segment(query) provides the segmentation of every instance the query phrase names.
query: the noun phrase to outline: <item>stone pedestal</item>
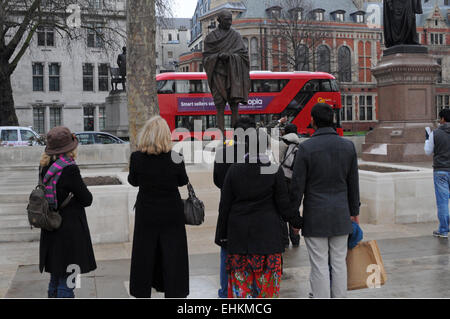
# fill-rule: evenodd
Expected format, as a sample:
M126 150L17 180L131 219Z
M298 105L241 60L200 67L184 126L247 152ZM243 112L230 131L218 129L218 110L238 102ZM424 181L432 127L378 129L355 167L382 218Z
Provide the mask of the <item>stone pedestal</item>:
M434 86L436 82L440 67L437 63L429 54L422 50L410 50L406 48L398 48L393 52L406 52L404 53L393 53L391 47L389 54L383 56L380 62L372 71L378 83L378 115L379 123L374 130L366 135L366 142L363 146L362 159L367 161L390 162L413 162L428 161L429 157L424 153L425 127L435 128L437 116L435 105L435 91Z
M128 138L129 136L128 104L127 92L121 91L112 91L106 99L105 103L106 123L105 131L121 138Z

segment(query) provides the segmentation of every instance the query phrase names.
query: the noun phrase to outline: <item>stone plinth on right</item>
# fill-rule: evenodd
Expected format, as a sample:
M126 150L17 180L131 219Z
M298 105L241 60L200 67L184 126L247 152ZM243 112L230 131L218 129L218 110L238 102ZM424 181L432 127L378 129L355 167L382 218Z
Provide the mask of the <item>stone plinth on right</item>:
M372 71L377 80L378 94L378 115L379 123L374 130L368 133L366 137L366 142L363 146L362 159L366 161L387 162L415 162L428 161L429 157L424 153L425 127L436 127L437 113L434 105L435 85L439 73L440 67L432 56L428 54L425 47L411 45L407 46L403 45L390 48L386 50L380 62Z

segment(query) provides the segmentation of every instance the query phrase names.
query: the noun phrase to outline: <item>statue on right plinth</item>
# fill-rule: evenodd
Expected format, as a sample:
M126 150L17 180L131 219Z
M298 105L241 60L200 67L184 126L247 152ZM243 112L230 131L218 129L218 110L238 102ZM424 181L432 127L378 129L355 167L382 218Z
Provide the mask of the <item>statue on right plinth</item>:
M421 14L423 13L421 0L384 0L384 30L385 46L389 48L396 45L419 45L416 23L416 14Z

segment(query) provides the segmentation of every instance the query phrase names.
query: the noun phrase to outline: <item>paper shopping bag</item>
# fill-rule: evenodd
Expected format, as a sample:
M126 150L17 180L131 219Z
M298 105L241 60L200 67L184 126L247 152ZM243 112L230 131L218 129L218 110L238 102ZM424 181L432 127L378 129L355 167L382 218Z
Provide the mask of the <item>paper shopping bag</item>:
M372 239L372 241L363 242L359 244L354 248L348 251L347 258L347 274L348 290L354 290L359 289L380 287L380 286L385 284L387 277L379 248L376 241Z

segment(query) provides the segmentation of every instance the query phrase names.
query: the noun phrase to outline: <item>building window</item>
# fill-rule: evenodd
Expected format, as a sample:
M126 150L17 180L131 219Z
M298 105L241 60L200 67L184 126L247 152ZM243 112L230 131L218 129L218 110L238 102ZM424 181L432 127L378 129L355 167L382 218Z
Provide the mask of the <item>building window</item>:
M83 91L88 91L93 92L94 90L94 83L93 79L94 75L93 73L94 69L93 64L85 63L87 64L83 64Z
M95 127L95 106L85 106L83 109L84 117L83 115L84 121L84 131L94 131Z
M94 24L90 23L92 24L88 24L87 37L87 46L90 48L102 48L103 46L102 28L102 24L96 23L98 24Z
M59 107L52 107L48 110L50 110L50 129L55 128L53 127L61 126L61 108Z
M89 4L90 8L95 9L102 9L102 1L104 0L90 0Z
M444 35L442 34L435 33L431 33L430 36L430 41L432 45L443 45L444 43Z
M105 130L106 124L106 118L105 107L99 107L99 130L101 131Z
M258 39L256 37L252 37L250 41L251 55L251 63L250 61L251 70L258 70L260 69L260 65L259 58L260 58L259 49Z
M338 54L338 73L339 81L342 82L351 82L352 80L351 65L351 53L349 48L345 46L343 46L339 49Z
M33 91L44 91L44 64L42 63L33 63L33 67L32 65L33 71Z
M359 23L364 23L364 15L362 14L357 14L356 17L356 22Z
M289 11L291 16L292 21L293 20L302 21L303 17L303 13L301 8L294 8Z
M316 11L314 12L314 16L316 21L324 21L324 11L320 10L321 11Z
M170 32L168 35L168 40L169 42L172 41L172 35Z
M41 107L36 107L34 108L33 109L33 127L36 132L40 134L44 134L45 132L45 108Z
M173 58L173 51L168 51L168 58Z
M296 59L297 61L296 70L299 71L309 71L309 50L307 46L305 45L300 45L297 50L297 55Z
M60 65L57 63L53 63L49 64L49 91L60 91Z
M325 45L320 45L317 50L317 71L330 73L331 71L330 56L330 52L329 48Z
M105 92L103 91L108 91L109 87L109 64L99 64L98 69L98 82L99 91Z
M441 68L438 75L437 83L442 83L442 59L440 58L437 59L437 63L440 67L441 65Z
M362 121L372 121L373 119L373 105L374 97L370 95L368 96L361 95L359 98L359 120Z
M342 105L341 114L341 120L344 121L353 121L353 96L351 95L342 95L341 98Z
M54 46L54 37L55 37L53 28L39 27L37 30L38 46Z
M337 19L335 20L339 22L343 22L345 21L345 17L343 13L336 13L335 19Z
M443 109L449 109L450 107L450 95L437 95L436 98L436 107L437 111L436 113L438 120L439 118L439 112Z

